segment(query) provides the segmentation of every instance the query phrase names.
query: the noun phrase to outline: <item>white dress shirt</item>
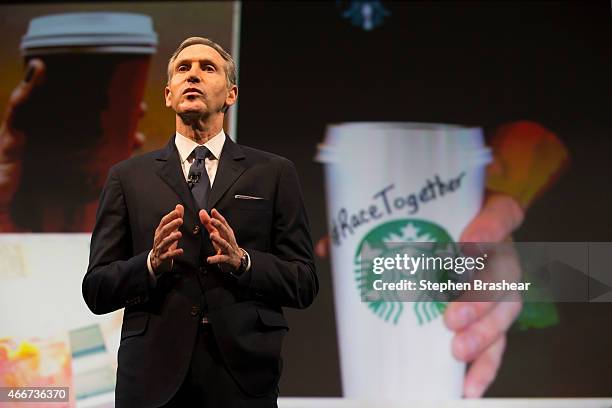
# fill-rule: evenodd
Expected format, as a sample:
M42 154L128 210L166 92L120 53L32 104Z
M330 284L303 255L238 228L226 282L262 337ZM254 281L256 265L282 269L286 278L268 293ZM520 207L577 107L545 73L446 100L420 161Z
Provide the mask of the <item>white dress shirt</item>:
M211 186L212 187L216 174L221 154L226 138L223 128L221 131L205 143L204 144L212 154L214 158L207 157L205 160L205 166L207 171ZM199 146L195 141L184 136L177 132L176 131L175 142L179 155L185 179L187 180L190 168L194 160L192 153L195 148Z

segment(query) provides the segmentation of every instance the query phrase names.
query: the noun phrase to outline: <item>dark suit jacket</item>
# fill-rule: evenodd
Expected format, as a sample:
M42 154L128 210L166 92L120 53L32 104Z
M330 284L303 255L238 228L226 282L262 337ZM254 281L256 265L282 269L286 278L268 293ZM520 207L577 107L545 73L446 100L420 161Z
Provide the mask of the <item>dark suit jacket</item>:
M209 199L209 208L217 208L233 229L238 244L250 254L252 267L238 279L206 263L206 258L214 253L209 237L199 220L196 205L183 174L173 136L164 149L126 160L111 168L101 197L92 239L89 267L83 281L83 296L90 309L98 315L125 307L118 361L116 396L117 407L150 407L162 405L177 391L187 372L202 314L201 298L203 292L213 333L229 372L245 393L255 396L268 394L276 389L281 371L281 343L288 328L281 306L304 308L311 304L318 291L318 281L313 260L312 242L296 170L292 162L282 157L236 144L227 137ZM172 271L162 274L153 286L147 267L147 256L152 247L154 232L162 217L179 203L185 206L184 222L180 229L182 237L179 243L185 253L175 260ZM264 198L260 200L236 199L237 194Z

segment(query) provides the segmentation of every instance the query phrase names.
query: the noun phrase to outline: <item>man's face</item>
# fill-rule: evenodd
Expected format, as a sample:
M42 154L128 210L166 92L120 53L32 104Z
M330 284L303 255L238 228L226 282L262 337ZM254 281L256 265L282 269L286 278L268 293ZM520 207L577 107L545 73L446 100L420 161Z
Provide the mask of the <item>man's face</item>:
M192 115L207 117L218 114L222 111L223 107L232 105L236 102L237 89L235 85L228 89L225 71L225 61L219 53L211 47L200 44L195 44L187 47L181 51L173 63L172 70L172 77L165 89L165 96L166 106L172 108L179 116Z

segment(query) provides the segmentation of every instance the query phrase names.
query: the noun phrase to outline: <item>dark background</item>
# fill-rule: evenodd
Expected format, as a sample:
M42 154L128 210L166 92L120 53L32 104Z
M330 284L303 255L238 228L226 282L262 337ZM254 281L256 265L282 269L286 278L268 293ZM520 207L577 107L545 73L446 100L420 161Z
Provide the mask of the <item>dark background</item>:
M323 140L326 124L348 121L409 121L469 124L483 126L487 135L504 122L526 119L539 122L557 134L570 150L572 165L553 188L530 208L523 226L514 234L517 241L612 241L612 197L607 186L612 178L611 41L610 2L495 1L413 2L382 2L391 14L379 28L367 32L339 16L349 2L244 2L242 6L238 134L239 142L285 156L297 163L315 242L326 233L326 222L322 165L313 162L317 143ZM504 397L612 397L612 304L558 304L561 323L553 328L511 332L502 367L487 396ZM317 260L322 289L314 305L306 311L286 310L292 327L284 349L285 365L281 386L281 396L341 396L341 387L329 261Z

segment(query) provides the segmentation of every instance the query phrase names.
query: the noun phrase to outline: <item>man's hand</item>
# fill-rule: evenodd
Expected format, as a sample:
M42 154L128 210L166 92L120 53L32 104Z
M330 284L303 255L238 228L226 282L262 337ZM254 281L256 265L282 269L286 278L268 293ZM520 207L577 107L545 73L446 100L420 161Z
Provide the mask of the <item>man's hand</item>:
M175 209L163 217L155 231L153 247L150 258L152 268L155 274L168 271L172 268L173 259L183 254L183 249L178 247L178 242L182 235L179 229L183 222L184 208L182 205L178 204Z
M32 59L28 64L24 79L13 91L8 102L3 121L0 127L0 232L8 232L16 230L10 218L10 206L21 181L23 152L27 135L20 128L24 123L17 123L16 119L20 110L31 96L33 90L44 81L45 65L40 59ZM33 121L38 118L28 118Z
M464 382L464 396L470 398L480 398L495 378L501 362L506 342L506 332L518 315L522 307L521 301L504 301L500 302L450 302L444 316L447 327L455 333L452 343L452 350L455 357L460 360L471 363ZM523 210L512 197L502 194L492 194L487 199L481 211L465 229L460 239L461 242L500 242L508 238L513 231L523 222ZM499 273L515 274L517 266L512 256L501 256L494 268Z
M217 252L214 256L208 257L207 262L211 264L219 264L224 270L235 271L239 268L243 253L236 241L234 233L226 220L216 209L212 209L210 216L205 210L200 210L199 215L201 221L209 233L213 246Z

